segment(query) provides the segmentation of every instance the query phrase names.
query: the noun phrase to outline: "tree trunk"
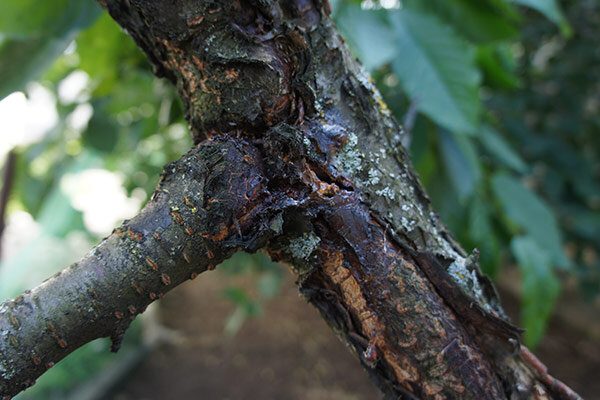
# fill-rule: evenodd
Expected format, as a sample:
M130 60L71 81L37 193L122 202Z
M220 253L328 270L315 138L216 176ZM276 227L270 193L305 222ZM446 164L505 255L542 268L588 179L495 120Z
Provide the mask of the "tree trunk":
M154 196L140 215L124 224L80 262L0 308L0 391L8 398L28 386L49 367L81 345L97 337L111 337L116 348L129 322L156 298L183 281L217 265L235 251L265 249L273 259L289 263L297 274L299 289L320 312L340 338L351 348L387 398L540 399L578 398L568 387L550 377L541 363L519 343L520 330L508 323L492 284L479 271L476 254L468 256L452 238L433 211L402 147L403 133L358 62L353 60L329 17L327 0L100 0L114 18L132 36L149 57L158 76L164 76L177 85L197 147L179 161L167 166Z

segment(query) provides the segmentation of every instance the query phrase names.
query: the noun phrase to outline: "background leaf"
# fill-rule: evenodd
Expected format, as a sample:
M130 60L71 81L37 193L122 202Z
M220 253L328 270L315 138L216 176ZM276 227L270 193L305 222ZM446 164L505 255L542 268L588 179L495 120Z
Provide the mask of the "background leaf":
M559 26L563 34L567 36L571 36L571 28L563 14L556 0L513 0L513 2L536 10L541 13L547 18Z
M476 186L481 178L481 172L475 149L473 147L470 141L467 137L453 134L444 130L440 130L440 145L446 173L449 177L460 199L464 200L474 192Z
M453 28L470 41L481 44L514 38L518 35L517 22L520 16L503 0L481 0L477 1L465 0L430 0L426 1L418 0L403 0L403 6L407 9L434 14L453 26Z
M523 231L527 232L540 248L544 249L551 258L551 262L562 267L568 267L569 263L562 248L562 240L555 216L545 203L534 193L517 180L505 174L499 173L492 178L492 186L495 193L509 219Z
M386 13L381 10L371 10L367 11L361 10L359 5L353 4L346 4L339 10L338 17L341 30L344 36L348 41L351 48L355 49L360 56L361 61L367 70L371 71L391 61L396 53L395 43L392 36L391 30L387 24Z
M22 3L17 3L10 1L2 1L0 8L0 62L0 100L14 91L20 90L29 82L37 78L45 71L76 37L79 31L88 26L100 15L101 9L94 1L67 0L60 0L57 5L53 2L42 2L27 0ZM28 14L36 16L26 24L20 25L24 21L28 21Z
M511 249L518 262L523 277L522 288L522 323L526 330L525 335L525 341L528 346L535 346L541 338L559 292L560 284L552 272L551 260L548 255L537 243L532 237L520 236L513 239L511 243Z
M49 34L55 34L67 27L80 29L85 27L89 24L89 20L99 15L100 7L92 1L66 0L54 0L50 2L41 2L34 0L21 0L17 1L1 1L0 6L0 32L9 37L45 37Z
M393 63L393 69L405 91L417 105L418 109L443 126L457 132L474 133L478 124L480 108L478 94L480 75L474 63L474 49L456 34L451 27L446 25L436 17L409 11L401 11L393 14L391 19L397 44L397 56Z
M111 18L108 13L104 13L91 27L80 34L76 40L80 62L80 68L88 74L93 81L95 94L99 96L105 96L115 89L121 71L127 71L133 66L140 64L145 64L145 60L133 41L129 36L125 37L119 26Z
M484 272L494 279L500 271L501 267L499 257L500 244L498 239L495 234L491 216L491 212L482 193L472 197L472 201L469 207L468 224L468 235L471 243L480 250L480 264Z
M525 163L522 159L501 136L501 134L489 125L484 125L482 128L478 137L484 148L498 160L506 166L520 173L523 173L527 171L527 167Z

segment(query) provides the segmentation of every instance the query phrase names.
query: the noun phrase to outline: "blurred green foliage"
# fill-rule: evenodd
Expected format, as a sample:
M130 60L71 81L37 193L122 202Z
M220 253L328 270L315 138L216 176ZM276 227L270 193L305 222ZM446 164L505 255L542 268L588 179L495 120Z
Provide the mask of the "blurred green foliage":
M600 71L599 66L600 4L594 0L511 0L349 1L332 1L336 22L400 121L404 121L411 138L410 147L414 163L439 213L464 245L481 249L483 269L494 278L502 266L516 261L523 277L523 323L528 345L539 341L564 279L575 279L588 297L597 297L600 290L600 138ZM164 164L182 155L191 145L180 102L170 84L153 77L150 67L131 39L91 0L59 0L41 3L28 0L3 0L0 5L0 99L19 89L29 95L41 84L52 96L58 119L41 138L17 146L18 164L9 210L29 213L39 228L29 242L0 264L0 298L8 298L42 280L100 240L102 234L90 229L80 208L64 189L64 177L96 167L119 173L127 195L149 198ZM233 334L247 317L260 314L260 304L276 295L281 281L281 269L261 256L238 255L222 268L228 274L247 273L256 278L256 291L250 294L233 286L224 293L237 307L225 326ZM89 353L104 362L93 343L78 351L84 361ZM61 381L60 367L46 379ZM76 91L66 89L79 79L84 84ZM62 394L75 383L59 384ZM38 398L50 398L50 392L41 390ZM77 363L76 356L65 363Z
M224 296L235 304L236 308L226 321L225 332L230 335L236 334L247 318L262 315L262 303L273 298L279 293L283 277L283 271L279 264L273 262L265 255L260 253L256 254L238 253L219 266L219 270L229 276L250 275L255 285L254 290L245 290L239 287L233 286L228 287L224 292Z

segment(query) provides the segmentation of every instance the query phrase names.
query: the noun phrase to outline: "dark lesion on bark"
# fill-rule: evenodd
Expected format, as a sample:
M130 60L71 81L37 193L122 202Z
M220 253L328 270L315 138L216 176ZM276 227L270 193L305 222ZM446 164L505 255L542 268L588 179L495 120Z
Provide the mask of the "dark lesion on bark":
M477 343L438 293L418 264L373 216L368 204L363 201L361 193L350 186L350 182L344 180L345 188L332 181L323 181L310 161L300 156L305 152L287 128L285 136L279 133L275 139L271 131L267 143L276 143L280 156L274 159L280 164L276 171L286 176L278 179L305 187L301 208L288 216L284 230L289 236L288 240L279 238L271 242L269 249L272 257L295 265L298 273L300 290L320 311L335 331L355 350L363 364L384 391L391 396L410 395L422 398L442 397L449 398L499 398L502 392L501 381L495 374L489 360L482 354ZM284 137L289 141L287 145L281 144ZM462 368L451 368L458 364Z
M300 292L318 309L336 333L354 351L375 382L389 398L456 398L467 399L526 398L575 398L575 394L559 390L528 357L519 356L519 330L507 322L493 287L451 236L435 214L401 144L403 133L362 68L350 55L328 15L330 10L327 0L102 0L102 4L147 54L157 73L175 84L185 105L196 149L168 167L150 203L141 214L118 229L84 260L16 301L5 303L0 310L0 329L14 339L0 343L0 392L12 396L78 345L100 336L111 336L116 344L130 320L151 302L181 282L215 266L236 251L265 249L273 259L289 263L297 274ZM451 275L452 268L462 271L468 280ZM82 327L72 324L75 317L88 321ZM36 349L35 358L23 353L24 349Z

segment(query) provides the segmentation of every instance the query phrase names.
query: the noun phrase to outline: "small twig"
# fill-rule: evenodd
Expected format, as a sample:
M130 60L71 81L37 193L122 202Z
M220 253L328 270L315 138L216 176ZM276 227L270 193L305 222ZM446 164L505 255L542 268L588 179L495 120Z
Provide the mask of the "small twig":
M3 172L2 187L0 193L0 258L2 253L2 238L5 227L6 210L11 190L14 182L14 178L17 156L13 148L7 155Z
M548 368L525 346L521 346L521 357L533 370L544 385L551 391L562 399L567 400L582 400L582 398L565 384L561 381L551 376L548 372Z
M403 119L403 124L404 134L401 140L402 146L405 148L409 148L411 143L412 135L412 130L414 126L418 112L417 103L416 101L411 101L408 109Z

